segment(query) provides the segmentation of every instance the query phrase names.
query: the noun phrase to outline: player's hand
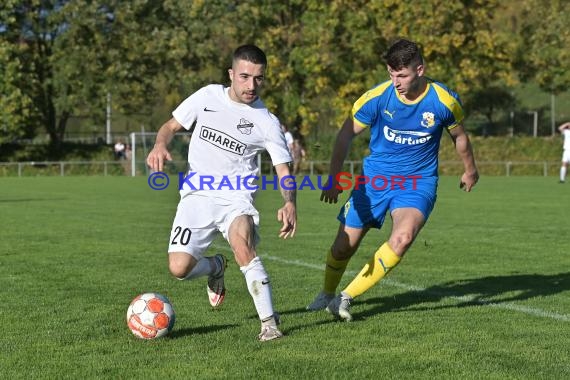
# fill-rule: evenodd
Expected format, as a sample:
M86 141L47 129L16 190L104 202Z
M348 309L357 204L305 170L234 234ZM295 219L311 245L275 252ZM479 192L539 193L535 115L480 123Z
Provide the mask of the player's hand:
M465 191L470 192L471 190L479 180L479 175L477 171L476 171L472 173L467 173L467 172L462 175L459 187Z
M333 179L331 182L331 177L329 177L329 178L325 184L324 189L321 194L320 199L322 201L326 203L337 203L338 201L338 195L343 191ZM332 181L332 186L331 184Z
M277 221L282 222L282 226L279 232L279 237L285 239L289 237L293 237L296 231L296 224L297 220L296 211L296 205L292 202L286 202L284 206L277 211Z
M155 145L147 157L147 165L154 171L163 171L164 165L165 160L172 161L172 158L170 153L164 146L160 145Z

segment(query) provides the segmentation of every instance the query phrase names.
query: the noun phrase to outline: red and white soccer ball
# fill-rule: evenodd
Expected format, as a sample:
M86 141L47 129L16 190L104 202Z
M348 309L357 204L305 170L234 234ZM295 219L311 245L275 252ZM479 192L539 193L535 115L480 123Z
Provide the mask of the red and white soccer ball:
M165 296L157 293L145 293L135 297L127 309L127 322L128 326L134 335L143 339L155 339L166 335L172 330L175 320L175 313L171 303Z

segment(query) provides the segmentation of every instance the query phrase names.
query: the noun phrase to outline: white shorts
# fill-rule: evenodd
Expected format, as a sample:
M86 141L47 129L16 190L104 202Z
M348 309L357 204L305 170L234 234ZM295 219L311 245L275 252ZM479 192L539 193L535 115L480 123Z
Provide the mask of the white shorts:
M563 152L562 158L562 162L569 163L570 163L570 149L565 149Z
M230 226L236 217L243 215L252 215L255 228L254 232L256 245L259 240L258 228L259 224L259 213L250 201L245 198L238 198L231 201L218 198L196 195L189 195L181 199L178 205L176 215L174 219L169 242L168 252L185 252L199 260L220 232L227 241Z

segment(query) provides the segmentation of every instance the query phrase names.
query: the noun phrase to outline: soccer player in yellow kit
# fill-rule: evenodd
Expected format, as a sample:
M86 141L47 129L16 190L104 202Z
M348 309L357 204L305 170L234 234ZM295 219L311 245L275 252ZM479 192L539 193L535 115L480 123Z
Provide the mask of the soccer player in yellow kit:
M444 130L448 132L464 165L464 172L459 185L466 191L470 191L479 178L470 142L462 125L464 114L459 96L443 84L423 76L426 68L418 44L402 38L389 47L385 57L390 80L376 86L365 93L354 103L351 114L339 131L331 159L329 177L333 179L333 186L326 186L321 195L321 201L336 204L340 190L338 180L340 171L352 139L366 130L370 130L370 154L364 159L362 175L358 177L351 195L340 211L338 218L340 224L337 235L327 256L323 289L306 309L313 311L325 309L336 316L347 321L352 320L350 305L353 300L368 290L398 264L427 220L435 204L438 181L438 153L441 135ZM394 224L389 239L380 246L360 272L345 289L335 296L336 291L350 258L355 254L361 241L371 228L381 229L388 211Z

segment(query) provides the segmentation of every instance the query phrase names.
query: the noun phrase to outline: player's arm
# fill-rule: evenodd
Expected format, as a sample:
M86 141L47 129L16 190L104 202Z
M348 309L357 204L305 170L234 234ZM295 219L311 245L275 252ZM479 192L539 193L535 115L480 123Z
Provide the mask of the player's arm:
M461 178L460 187L461 188L468 192L471 191L472 187L478 182L479 176L475 161L471 144L463 126L460 124L448 131L452 139L456 149L456 151L462 160L464 167L464 172Z
M321 194L320 200L329 203L337 203L338 199L338 196L342 191L338 184L336 179L341 170L351 145L352 139L366 128L354 121L352 117L348 117L339 131L337 135L331 158L329 172L329 178L333 180L332 187L328 180Z
M570 129L570 122L567 122L563 124L558 127L559 131L562 133L564 129Z
M158 131L153 149L149 153L147 157L147 165L154 171L162 171L164 166L164 160L172 161L172 158L167 148L168 145L177 132L183 129L183 127L176 119L172 118L164 124Z
M279 232L279 236L284 239L295 236L297 218L296 211L296 186L294 179L291 175L288 163L283 163L275 166L276 173L279 179L281 193L285 203L282 208L279 209L277 213L277 218L279 222L282 222L282 226Z

